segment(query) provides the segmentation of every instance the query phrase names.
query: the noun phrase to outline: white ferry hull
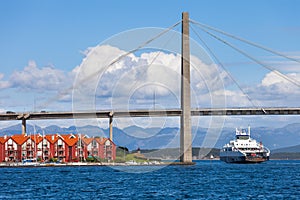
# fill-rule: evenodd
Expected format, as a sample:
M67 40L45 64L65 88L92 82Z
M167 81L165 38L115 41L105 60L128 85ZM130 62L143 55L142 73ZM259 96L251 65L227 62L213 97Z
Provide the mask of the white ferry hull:
M245 162L246 158L244 154L243 153L236 151L238 152L220 152L220 160L221 160L228 163L241 163Z
M230 156L226 157L220 157L220 160L225 162L228 163L244 163L245 161L245 156L239 156L241 157L236 156L232 157Z
M239 152L221 152L220 155L220 160L225 162L228 163L260 163L269 160L269 156L264 155L257 157L259 156L245 156L243 153Z
M268 157L264 158L255 158L244 156L237 157L239 156L237 156L233 157L227 156L229 157L220 157L220 160L225 162L228 163L259 163L264 162L268 160L270 159Z

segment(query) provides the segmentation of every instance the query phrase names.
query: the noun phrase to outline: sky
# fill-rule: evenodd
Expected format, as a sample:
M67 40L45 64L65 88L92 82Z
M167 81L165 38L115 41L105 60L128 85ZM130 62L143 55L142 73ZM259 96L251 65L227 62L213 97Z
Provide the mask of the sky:
M188 12L191 20L202 23L269 48L300 61L300 25L299 0L251 1L184 0L120 1L67 1L39 1L35 0L21 1L0 1L0 112L13 111L17 112L64 111L98 109L102 110L111 109L161 109L176 108L180 106L179 86L180 74L180 25L178 25L158 40L133 53L128 52L180 21L182 12ZM300 64L251 46L214 32L213 33L241 49L270 68L266 69L203 32L197 24L191 24L191 47L192 107L268 107L272 106L295 107L299 106ZM281 126L299 121L297 117L279 116L274 118L268 117L240 117L224 118L223 123L227 126L234 126L237 122L242 126L246 126L250 123L256 126ZM124 119L114 124L124 128L130 125L162 126L161 120L148 120ZM56 124L67 127L81 122L52 120L34 122L40 125ZM179 119L165 119L163 126L177 126ZM224 68L216 61L199 38L204 40ZM211 119L199 119L204 127L212 124ZM125 57L110 65L113 60L125 54ZM17 122L0 122L3 127ZM106 121L96 121L101 126L107 126ZM278 72L282 73L286 78L278 77Z

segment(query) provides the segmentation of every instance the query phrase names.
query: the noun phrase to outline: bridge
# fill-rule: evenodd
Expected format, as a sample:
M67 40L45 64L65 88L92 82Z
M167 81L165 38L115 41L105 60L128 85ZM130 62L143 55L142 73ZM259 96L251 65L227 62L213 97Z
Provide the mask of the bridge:
M273 107L257 108L203 108L191 108L190 79L190 48L189 25L190 21L188 13L184 12L182 15L182 44L181 67L181 108L177 109L157 110L114 110L66 112L37 112L15 113L11 112L3 114L0 114L0 120L22 120L22 134L26 134L26 120L38 120L61 119L82 118L80 119L91 118L109 118L109 127L110 139L113 140L112 123L114 118L139 117L160 117L164 116L171 117L180 117L180 154L181 156L180 161L184 163L192 163L191 116L209 116L240 115L300 115L300 108L297 107L293 108L284 107L280 108Z
M98 111L66 112L40 112L18 113L12 113L0 114L0 121L9 120L22 120L22 133L25 134L26 132L26 120L40 120L63 119L68 119L77 118L81 119L96 118L109 118L109 127L110 139L113 140L113 132L112 126L113 118L140 117L160 117L164 116L171 117L182 117L182 109L173 109L171 110L140 110L120 111L122 110L114 111ZM300 115L300 108L280 108L218 108L194 109L191 109L190 116L223 116L230 115L228 116L241 115ZM183 162L192 162L190 160Z
M182 109L170 109L168 110L147 110L113 111L93 111L71 112L38 112L20 113L0 114L0 121L9 120L31 120L64 119L69 119L74 117L84 119L96 117L97 118L108 118L112 117L116 118L133 117L160 117L164 116L173 117L177 117L182 115ZM213 108L195 109L191 109L191 116L214 116L237 115L300 115L300 108L284 108L275 107L271 108Z

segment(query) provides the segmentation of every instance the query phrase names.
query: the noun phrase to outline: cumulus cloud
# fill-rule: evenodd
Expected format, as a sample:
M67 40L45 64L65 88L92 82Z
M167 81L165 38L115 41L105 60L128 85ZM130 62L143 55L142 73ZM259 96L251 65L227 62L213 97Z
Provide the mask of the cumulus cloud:
M270 72L267 74L265 76L261 82L261 86L264 87L272 87L276 86L277 88L283 90L278 92L291 92L296 88L294 87L298 87L290 81L278 75L281 72L275 71ZM296 80L294 81L300 80L300 74L294 73L290 73L286 75L286 77L291 79L292 80ZM290 89L292 89L292 91L291 90L287 91L285 89L286 86L289 86Z
M16 70L5 80L3 74L0 74L0 89L3 89L2 94L8 94L9 97L6 99L6 103L2 106L10 107L9 102L15 101L16 107L23 107L24 110L26 106L31 108L28 109L32 109L32 102L34 102L35 108L44 109L57 109L57 103L61 102L64 104L68 103L71 105L71 90L73 82L74 72L66 72L58 69L53 66L38 66L35 61L31 60L22 70ZM22 100L16 97L16 95L24 97ZM17 90L17 93L14 91Z
M14 71L9 80L11 87L20 88L27 90L48 91L58 90L62 88L66 83L70 83L68 78L63 71L56 69L52 66L38 67L35 61L29 61L28 65L21 71Z
M251 88L249 88L248 92L251 97L255 99L258 105L267 106L299 106L299 100L300 91L299 84L297 85L278 75L279 72L273 71L266 74L262 80L261 83ZM300 83L300 73L287 73L286 76L296 82Z
M95 96L99 97L112 97L113 104L128 104L129 99L135 98L136 100L144 98L153 98L154 92L157 97L162 97L166 98L170 97L180 99L181 75L180 69L181 63L181 55L161 51L143 52L140 55L130 54L118 48L107 45L103 45L90 48L86 51L86 57L78 68L74 69L77 73L74 90L75 99L93 104ZM216 65L212 64L207 64L201 61L201 59L195 56L191 56L191 81L193 93L207 93L224 88L224 82L228 82L227 74L223 71L220 71ZM90 95L91 97L85 98Z
M181 75L180 71L181 59L181 55L174 53L169 53L162 51L148 51L143 52L139 55L131 54L114 46L106 45L91 47L82 53L86 55L81 64L68 73L51 66L39 67L35 61L29 61L28 65L22 70L14 71L7 81L3 79L4 75L0 73L0 88L16 88L25 92L28 91L32 92L57 93L57 96L49 96L50 101L56 101L71 102L73 99L73 106L83 109L95 109L95 98L100 98L107 108L108 104L112 106L121 105L128 106L128 103L147 105L155 94L157 99L162 98L158 102L163 106L178 107L180 100ZM191 70L192 92L196 94L206 94L223 88L223 80L226 80L226 74L219 70L217 66L213 64L206 64L195 56L191 56Z
M207 64L197 57L192 55L191 58L191 64L192 68L191 69L191 73L192 87L196 87L198 91L199 90L204 91L208 90L212 92L216 90L224 89L224 86L228 85L230 83L228 75L225 71L220 69L217 65L213 63L211 64Z
M11 85L12 84L8 81L2 80L4 78L4 74L0 73L0 89L5 89L10 87Z
M104 109L111 108L115 109L132 107L133 105L137 108L150 107L156 103L158 107L165 108L172 108L180 106L181 69L181 55L158 50L139 52L139 54L133 54L115 47L108 45L101 45L89 48L84 52L85 57L80 65L69 72L62 71L52 66L38 66L35 61L29 61L28 65L22 70L14 71L11 75L8 80L4 80L4 74L0 74L0 89L11 88L23 89L23 91L42 92L53 92L58 93L59 97L55 97L53 101L62 102L62 103L73 102L74 109L93 110L97 105ZM251 107L252 105L247 98L245 94L238 90L228 89L233 83L226 72L222 70L214 63L206 63L196 56L191 54L191 77L192 103L193 107ZM267 73L258 85L250 86L244 90L257 106L271 105L280 105L286 102L285 97L296 104L299 97L299 87L280 77L274 72ZM300 82L300 73L295 72L286 74L289 77ZM49 95L49 100L53 97Z

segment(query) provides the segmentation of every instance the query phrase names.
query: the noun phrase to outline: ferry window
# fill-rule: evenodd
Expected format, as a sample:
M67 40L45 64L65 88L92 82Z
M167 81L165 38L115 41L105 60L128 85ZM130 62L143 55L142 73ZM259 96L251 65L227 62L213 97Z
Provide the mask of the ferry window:
M239 136L237 137L238 139L245 140L249 139L249 136L245 135L247 136Z

